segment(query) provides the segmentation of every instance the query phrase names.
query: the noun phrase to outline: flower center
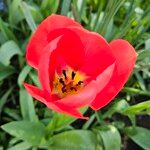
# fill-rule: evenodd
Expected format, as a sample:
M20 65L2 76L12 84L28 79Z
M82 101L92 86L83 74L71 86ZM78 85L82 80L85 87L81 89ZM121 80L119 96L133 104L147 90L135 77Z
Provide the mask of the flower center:
M62 70L62 72L59 76L56 72L55 75L53 83L53 88L52 92L53 94L57 94L61 98L66 96L69 95L75 94L79 92L84 86L85 85L84 81L86 78L86 76L82 73L78 72L80 71L75 71L71 68L69 68L65 70Z

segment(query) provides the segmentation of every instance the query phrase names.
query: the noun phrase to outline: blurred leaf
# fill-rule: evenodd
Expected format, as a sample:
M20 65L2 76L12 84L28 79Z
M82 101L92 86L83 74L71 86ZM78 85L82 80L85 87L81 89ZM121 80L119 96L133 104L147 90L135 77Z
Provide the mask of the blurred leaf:
M145 150L149 150L150 148L150 140L149 142L150 136L150 130L140 127L133 127L135 128L131 127L129 127L125 129L125 132L127 135L128 136L137 144L143 148Z
M26 2L22 2L21 5L20 5L26 20L32 32L34 32L36 28L36 25L31 14L29 7Z
M20 103L21 111L22 115L25 120L29 120L35 122L37 122L38 119L36 115L34 106L33 99L27 92L24 88L21 88L19 93L20 97L19 95Z
M9 66L7 66L7 67L0 63L0 81L6 78L12 74L15 73L15 69L13 67Z
M138 61L142 60L147 57L150 57L150 50L146 49L148 50L142 50L138 52Z
M103 118L109 117L109 118L114 114L112 113L119 112L117 113L122 113L123 110L129 107L129 105L125 99L119 99L115 101L111 104L111 105L106 113L104 113Z
M108 32L106 32L108 28L109 25L110 27L110 23L112 19L115 15L118 10L125 1L126 0L115 0L113 1L109 0L107 4L107 6L105 10L103 19L102 20L98 26L98 30L97 31L103 35L104 35Z
M24 18L22 11L21 13L20 5L22 1L23 0L12 0L11 4L7 6L9 6L9 21L10 23L15 25L19 22Z
M44 15L47 16L53 13L56 13L60 2L60 0L44 0L43 2L42 0L41 6L42 14L46 14Z
M124 87L122 90L123 93L124 91L129 94L133 94L131 95L136 94L143 95L150 96L150 92L148 91L142 91L142 90L130 87Z
M145 41L145 49L150 49L150 37L149 39Z
M37 146L39 145L41 141L44 136L45 132L45 128L43 124L39 122L34 123L36 122L22 121L15 121L11 122L1 126L3 130L7 132L13 136L17 137L18 138L26 141L32 144L33 145Z
M50 122L47 127L47 130L50 131L54 130L58 130L62 128L67 126L68 125L69 125L77 119L70 116L58 113L54 113L54 117L50 120ZM87 109L87 107L85 107L81 109L81 112L84 113Z
M7 24L0 18L0 30L2 34L4 39L6 40L4 41L11 40L12 40L16 42L17 40L15 36L12 31L8 28L9 27L5 25Z
M30 66L26 65L21 71L18 78L18 84L21 88L22 87L25 80L27 76L31 70L32 68Z
M132 26L133 23L136 19L135 11L135 7L134 0L130 0L132 1L128 3L129 7L128 5L126 12L126 16L123 22L119 28L117 28L116 32L117 32L114 36L113 38L117 39L118 38L122 38L127 34L129 30ZM127 3L128 2L124 3L127 4Z
M3 111L6 115L7 113L7 117L8 115L10 119L11 117L11 121L14 120L12 121L17 120L21 120L20 113L19 115L19 110L13 108L5 107Z
M58 134L54 136L50 139L51 141L50 149L53 150L65 150L63 149L68 150L95 150L97 145L97 143L96 136L91 131L81 130L71 130L73 131L68 131Z
M89 120L86 121L82 128L82 129L86 129L85 130L89 128L90 124L91 125L95 118L95 114L91 115L93 116L90 116Z
M29 150L30 149L32 145L27 142L21 142L19 143L18 143L15 145L7 149L8 150Z
M66 17L68 13L70 8L71 2L71 0L63 0L61 10L61 15L66 15Z
M112 125L109 125L101 127L100 128L98 131L98 132L102 139L104 145L104 149L107 150L112 150L110 149L115 150L121 150L121 138L120 134L117 129L113 126Z
M29 75L33 82L36 86L40 87L40 84L38 76L36 71L34 70L32 70L29 74Z
M77 1L77 5L79 12L80 16L82 16L85 10L87 1L83 0L79 0Z
M148 101L142 102L138 104L131 106L125 109L123 112L125 115L137 114L143 111L144 110L148 109L149 107L150 109L150 100Z
M33 6L29 5L29 9L35 22L38 23L39 23L44 19L40 11L40 8L36 6Z
M9 141L9 147L11 147L16 144L20 142L20 139L19 139L15 137L13 138Z
M78 22L82 21L81 20L81 17L79 13L79 11L77 5L77 1L75 0L73 0L73 2L71 6L73 15L75 20Z
M0 34L0 45L1 45L6 42L6 40L3 35L1 31Z
M109 24L107 28L107 33L106 31L105 38L108 40L106 41L110 41L112 39L113 33L114 29L113 31L114 27L114 19L111 19Z
M10 60L14 55L19 54L17 55L22 55L21 51L17 44L13 41L7 41L7 42L3 44L0 48L0 62L6 66L8 66L10 64Z
M0 116L3 108L3 107L7 101L8 98L12 91L13 87L11 87L11 88L7 90L5 94L0 98Z
M137 79L141 89L144 91L146 91L146 89L145 82L143 78L139 72L135 71L134 73Z

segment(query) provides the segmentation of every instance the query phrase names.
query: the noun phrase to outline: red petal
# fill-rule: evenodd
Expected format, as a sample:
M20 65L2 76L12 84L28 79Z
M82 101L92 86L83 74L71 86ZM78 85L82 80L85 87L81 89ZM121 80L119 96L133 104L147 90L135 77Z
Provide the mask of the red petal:
M76 70L83 64L84 54L84 48L80 39L74 32L69 29L63 28L64 29L56 30L52 33L56 34L60 34L58 33L63 32L63 35L59 42L57 46L57 48L52 54L50 58L50 68L49 66L50 82L51 80L52 82L55 71L57 71L57 73L59 73L67 66L71 67Z
M43 89L49 93L51 92L50 85L50 80L49 71L50 57L51 53L57 48L57 45L59 41L62 37L63 36L58 37L52 41L44 48L43 53L40 60L39 59L38 72L40 82L42 85Z
M49 103L47 103L47 107L52 109L60 113L66 114L77 118L84 119L88 119L88 117L84 117L82 114L82 113L79 112L76 108L72 108L67 106L63 104L53 104L53 105Z
M40 57L43 52L44 47L50 42L48 39L49 34L50 36L50 32L56 29L59 29L64 27L75 26L81 27L82 26L71 19L67 17L58 15L52 15L48 17L38 26L38 27L35 32L32 36L27 47L27 55L26 55L28 63L29 63L32 67L37 68L39 61Z
M87 117L84 117L77 109L73 109L69 107L67 107L62 104L55 105L55 104L47 101L50 101L45 98L45 93L40 89L32 85L25 83L24 84L24 85L26 89L31 95L33 97L44 104L49 108L60 113L62 113L73 116L74 117L82 119L87 119Z
M54 102L56 105L61 104L63 104L67 106L68 108L73 107L80 107L90 104L95 98L97 94L98 93L107 85L110 80L113 73L114 67L115 67L115 63L113 63L113 64L106 68L96 79L96 80L91 81L80 93L74 95L68 96L62 99L58 100L55 102Z
M112 49L113 53L116 58L116 67L114 71L113 75L108 85L97 95L96 99L92 102L91 107L95 110L99 109L105 106L106 105L117 95L124 85L132 71L136 60L137 55L134 49L127 41L118 39L111 42L110 45Z
M84 48L85 48L80 39L80 36L78 35L74 32L69 29L64 29L66 28L62 29L63 31L63 37L60 41L58 45L58 52L57 50L58 55L57 56L59 55L64 58L65 61L68 65L76 70L82 65L84 60L83 61L84 57ZM58 31L59 33L59 30Z
M72 27L68 27L77 34L80 38L84 46L85 56L85 57L83 61L84 62L80 70L81 71L85 72L87 75L96 77L98 75L102 72L115 61L115 59L113 55L110 47L106 40L101 36L98 34L93 32L89 32L89 31L82 28Z
M45 97L44 99L45 95L44 97L44 92L40 89L32 85L25 83L24 82L24 86L28 92L29 93L30 93L32 97L33 97L39 101L45 104L46 102Z

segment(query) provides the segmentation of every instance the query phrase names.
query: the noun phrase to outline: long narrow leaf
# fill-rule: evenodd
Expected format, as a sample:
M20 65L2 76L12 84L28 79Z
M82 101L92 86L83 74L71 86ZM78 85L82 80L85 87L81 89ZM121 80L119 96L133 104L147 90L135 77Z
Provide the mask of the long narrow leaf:
M34 32L36 28L36 25L34 21L30 11L27 4L24 2L21 3L21 8L25 17L28 24L32 32Z

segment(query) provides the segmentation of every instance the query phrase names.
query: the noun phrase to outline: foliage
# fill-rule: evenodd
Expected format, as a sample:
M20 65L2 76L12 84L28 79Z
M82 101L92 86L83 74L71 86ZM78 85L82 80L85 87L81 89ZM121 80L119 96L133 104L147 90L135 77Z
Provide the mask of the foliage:
M150 147L149 143L150 133L149 129L143 128L146 126L139 127L138 117L147 116L150 114L150 90L150 23L149 19L150 13L149 1L144 0L108 0L110 1L102 0L27 0L5 0L7 1L0 0L0 86L0 124L2 125L0 131L0 149L20 150L35 149L39 148L55 150L71 150L83 149L96 150L108 150L112 149L116 150L128 148L127 147L128 138L132 139L135 143L144 149L148 150ZM96 112L94 112L86 108L82 111L88 110L85 113L91 117L88 121L75 120L74 118L60 114L55 113L48 109L37 101L33 101L32 97L25 91L22 84L25 80L33 84L39 85L36 73L25 63L25 49L27 42L39 23L46 17L53 13L61 14L73 18L82 24L86 28L97 32L101 34L109 41L118 38L126 39L133 44L139 54L137 62L132 76L121 92L111 104L104 108ZM145 121L143 117L143 122Z

